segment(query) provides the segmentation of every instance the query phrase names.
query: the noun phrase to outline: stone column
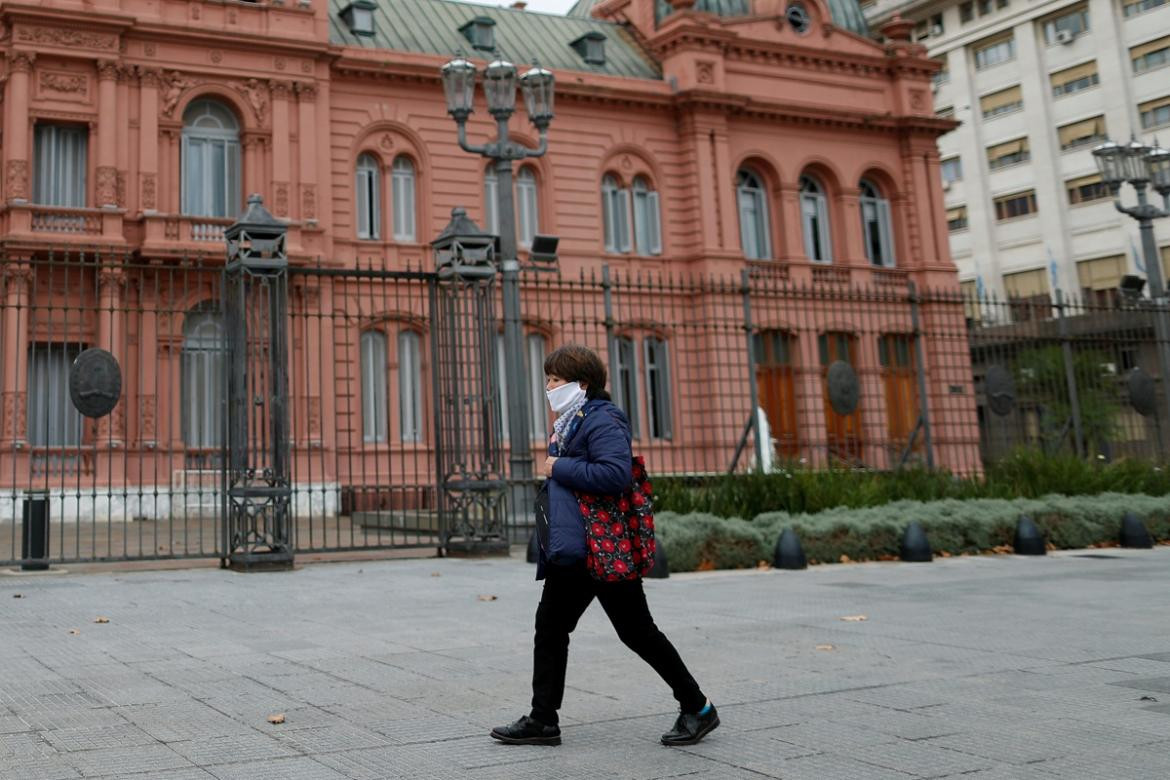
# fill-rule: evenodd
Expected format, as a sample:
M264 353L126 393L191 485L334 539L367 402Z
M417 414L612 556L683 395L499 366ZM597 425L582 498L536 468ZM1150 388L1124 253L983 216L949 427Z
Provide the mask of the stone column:
M15 52L8 55L9 72L7 82L3 152L4 156L5 195L6 201L23 203L31 199L30 170L29 78L33 68L34 54L25 52Z
M137 399L138 422L137 437L140 448L148 450L156 449L158 440L157 399L160 364L158 352L159 306L161 269L153 265L141 278L138 291L138 307L139 313Z
M830 221L835 216L841 221L838 227L834 225L830 232L834 241L834 264L843 265L868 265L866 256L860 214L860 194L855 184L850 182L842 182L842 191L837 200L836 216L830 212Z
M140 102L139 187L139 202L141 211L145 213L154 213L159 209L158 200L159 148L160 144L158 124L159 114L159 93L160 71L154 68L140 67L138 71L140 85L139 98Z
M298 122L300 181L298 204L301 221L316 223L317 219L317 193L318 181L316 160L319 152L317 145L316 99L317 91L315 84L306 82L297 83L298 109Z
M289 103L292 92L292 84L286 81L274 80L269 83L272 94L272 162L273 212L276 217L288 218L291 212L290 208L291 158L291 133Z
M7 449L23 446L27 439L27 424L26 401L28 378L28 348L30 285L34 271L27 262L17 259L8 259L4 265L3 336L3 426L1 439Z
M99 85L98 104L98 134L96 176L96 205L101 208L117 208L117 157L116 153L117 131L116 127L118 118L116 98L117 76L117 64L111 61L103 61L98 64Z

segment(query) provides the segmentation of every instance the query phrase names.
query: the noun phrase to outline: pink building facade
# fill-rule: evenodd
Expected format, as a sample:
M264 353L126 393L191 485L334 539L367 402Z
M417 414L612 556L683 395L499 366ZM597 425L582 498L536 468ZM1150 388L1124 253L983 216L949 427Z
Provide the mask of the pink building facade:
M254 191L287 224L292 267L430 269L430 243L459 206L490 229L493 186L484 160L459 151L439 83L439 68L461 47L485 63L493 45L516 63L538 57L558 78L548 154L517 168L516 193L521 247L536 232L560 236L560 271L569 280L608 266L615 275L687 274L736 278L746 268L806 290L857 288L958 290L948 246L935 139L952 124L933 115L930 80L935 67L901 22L890 23L875 41L851 0L762 0L656 3L645 0L604 0L559 17L435 0L381 0L348 4L335 0L54 0L0 5L4 53L0 239L4 249L1 480L10 491L70 467L82 471L77 483L122 487L76 511L152 517L175 509L143 506L143 484L174 492L178 472L199 472L215 460L214 404L181 386L192 376L215 379L215 362L199 363L201 332L212 342L216 276L190 270L223 264L222 232ZM429 401L397 372L428 373L425 327L409 326L417 293L362 313L358 287L299 292L294 279L292 304L332 324L294 334L294 447L341 453L343 435L385 445L385 456L427 449ZM978 439L965 338L927 342L923 359L935 405L939 465L970 466ZM822 366L814 357L794 374L787 400L773 399L773 430L794 428L780 454L828 463L833 443L804 451L801 443L893 431L895 410L869 409L852 434L824 416ZM124 368L123 400L114 414L90 430L53 411L70 351L84 345L110 348ZM785 333L804 355L838 351L822 335L854 331L864 315L875 333L911 328L903 313L861 312L844 305L800 310L780 304L760 314L759 327ZM850 358L876 398L890 385L879 341L869 339ZM575 335L559 323L547 294L525 311L529 329L548 347ZM716 446L685 434L689 418L721 404L714 397L673 403L676 447ZM662 402L648 397L652 376L634 394L647 428L663 415ZM495 125L483 109L468 122L472 143L490 141ZM924 314L957 333L964 327L961 305ZM407 325L382 328L383 340L361 338L363 316ZM511 120L512 137L535 144L535 132L520 109ZM345 486L339 466L304 478L306 485ZM847 459L890 468L890 457L857 449ZM96 445L80 467L68 457L75 440ZM388 376L381 394L363 389L374 369ZM684 375L687 349L671 352L676 378ZM344 511L345 496L322 499L321 511ZM383 351L363 376L361 349ZM343 322L356 333L342 343L333 335ZM725 369L747 361L737 356L718 362ZM369 403L389 409L381 424ZM652 312L638 332L655 332ZM47 256L78 260L46 266Z

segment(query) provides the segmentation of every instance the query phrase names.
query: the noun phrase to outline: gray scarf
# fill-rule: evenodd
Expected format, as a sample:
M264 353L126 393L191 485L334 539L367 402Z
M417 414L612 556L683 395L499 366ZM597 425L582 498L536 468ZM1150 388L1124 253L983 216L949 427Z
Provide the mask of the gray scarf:
M556 442L559 452L564 452L564 434L570 422L581 410L587 402L588 398L584 396L574 404L557 418L554 422L554 429L556 436Z

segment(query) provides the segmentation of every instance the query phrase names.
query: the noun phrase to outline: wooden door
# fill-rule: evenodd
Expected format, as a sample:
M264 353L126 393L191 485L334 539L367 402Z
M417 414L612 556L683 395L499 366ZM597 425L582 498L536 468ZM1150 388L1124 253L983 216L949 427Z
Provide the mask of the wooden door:
M881 366L885 397L888 435L891 444L900 449L905 447L918 422L919 408L912 336L903 334L887 334L879 338L879 361ZM921 449L921 437L915 441L915 450Z
M766 414L771 435L775 442L775 454L782 458L793 458L799 451L797 424L794 364L793 360L794 342L792 335L784 331L768 330L756 334L754 340L755 348L756 376L759 404Z

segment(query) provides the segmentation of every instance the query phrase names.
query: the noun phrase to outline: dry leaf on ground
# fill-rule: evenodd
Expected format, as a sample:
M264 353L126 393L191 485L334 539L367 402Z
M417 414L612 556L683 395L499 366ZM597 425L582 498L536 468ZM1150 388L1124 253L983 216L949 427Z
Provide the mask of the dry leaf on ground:
M819 651L832 651L836 649L834 645L830 644L819 644L814 648Z
M17 593L12 596L15 599L21 599L23 598L23 594Z
M438 577L442 576L440 572L433 572L429 575L432 577Z
M102 616L97 616L93 622L97 624L107 624L110 622L109 618Z
M281 724L285 722L285 715L282 713L279 713L268 716L267 721L272 724Z
M478 601L494 601L498 599L497 595L489 594L482 594L478 596Z
M860 622L867 621L868 617L865 615L850 615L841 617L840 620L847 622Z
M75 636L80 634L80 631L77 629L69 629L68 633Z

